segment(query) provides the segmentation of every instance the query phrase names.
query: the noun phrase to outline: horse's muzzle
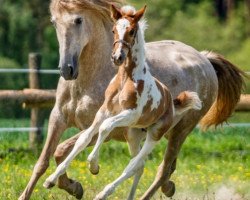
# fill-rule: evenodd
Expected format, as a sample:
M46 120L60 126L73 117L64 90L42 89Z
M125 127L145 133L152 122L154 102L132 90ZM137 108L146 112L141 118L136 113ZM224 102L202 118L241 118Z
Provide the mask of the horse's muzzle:
M60 75L66 80L73 80L77 78L78 76L78 70L75 70L73 66L69 64L68 65L61 68L60 69Z
M61 65L59 65L60 71L60 75L66 80L73 80L77 79L78 75L78 65L77 58L75 55L72 60L72 62L65 62Z

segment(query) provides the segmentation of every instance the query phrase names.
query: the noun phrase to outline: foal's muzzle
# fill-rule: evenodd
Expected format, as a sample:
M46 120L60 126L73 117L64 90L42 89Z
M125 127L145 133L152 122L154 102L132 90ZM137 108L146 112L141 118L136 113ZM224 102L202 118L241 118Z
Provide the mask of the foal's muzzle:
M122 51L118 54L114 52L111 57L112 62L116 65L119 66L123 64L121 63L123 63L125 59L125 55L124 51Z

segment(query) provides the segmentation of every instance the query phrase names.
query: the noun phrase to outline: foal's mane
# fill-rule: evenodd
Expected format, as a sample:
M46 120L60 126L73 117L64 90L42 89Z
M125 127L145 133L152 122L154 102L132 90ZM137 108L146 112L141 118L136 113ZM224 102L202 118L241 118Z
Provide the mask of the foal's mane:
M51 1L50 10L55 10L55 8L58 12L62 12L66 10L70 11L73 10L85 10L87 9L92 11L99 15L100 15L107 20L111 20L110 14L110 5L112 4L121 5L122 1L123 0L53 0Z
M139 25L141 32L143 39L144 37L145 30L148 28L147 20L143 18L144 19L142 19L139 21Z

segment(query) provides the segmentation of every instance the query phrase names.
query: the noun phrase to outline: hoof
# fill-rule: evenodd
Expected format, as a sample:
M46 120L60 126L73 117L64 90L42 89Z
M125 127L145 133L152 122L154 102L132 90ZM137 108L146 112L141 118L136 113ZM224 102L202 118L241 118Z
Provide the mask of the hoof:
M78 199L82 199L84 192L82 185L78 182L73 183L75 184L75 191L73 192L73 196L75 196L77 200Z
M18 199L19 200L28 200L29 198L25 196L24 192Z
M99 172L99 167L100 169L99 165L95 166L91 165L91 163L89 165L89 169L90 171L93 175L97 175Z
M175 193L175 183L172 181L168 181L167 183L161 186L161 189L164 194L168 197L172 197Z
M43 185L43 187L47 188L48 189L53 187L54 185L55 187L55 183L51 182L47 180L46 180Z
M94 200L105 200L106 199L105 195L104 195L101 193L95 197Z
M78 182L71 179L69 179L70 183L71 184L66 184L66 185L59 182L58 181L58 186L59 188L64 190L68 192L69 194L73 196L77 199L82 199L84 192L82 185Z

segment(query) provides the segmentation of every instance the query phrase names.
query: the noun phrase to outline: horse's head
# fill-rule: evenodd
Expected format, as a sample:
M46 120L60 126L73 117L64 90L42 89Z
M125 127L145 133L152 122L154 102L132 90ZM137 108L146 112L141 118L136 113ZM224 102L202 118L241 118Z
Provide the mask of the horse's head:
M69 3L62 1L54 3L53 4L53 0L50 7L51 13L51 21L55 27L59 44L59 49L60 57L59 66L61 75L65 80L69 80L76 79L78 75L78 61L84 47L88 44L90 33L87 21L87 17L85 17L85 13L78 10L74 7L73 3Z
M145 6L136 12L136 11L133 7L129 6L125 6L120 9L119 9L113 5L112 4L111 12L113 20L114 18L115 24L113 28L114 38L114 43L113 47L112 58L113 62L117 65L121 65L123 63L132 47L135 41L139 25L138 23L141 18L145 12L146 6Z

